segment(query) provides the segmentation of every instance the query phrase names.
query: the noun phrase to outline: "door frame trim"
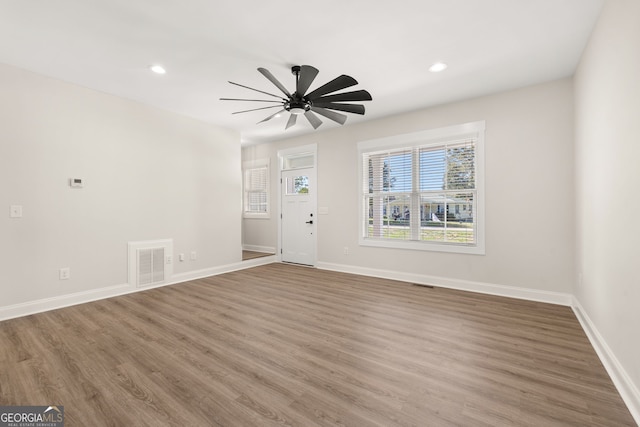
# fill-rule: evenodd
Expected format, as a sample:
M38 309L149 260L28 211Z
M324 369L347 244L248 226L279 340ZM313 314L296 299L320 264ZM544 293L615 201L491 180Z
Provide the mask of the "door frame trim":
M318 198L317 197L319 187L318 182L317 153L317 144L312 144L306 145L280 150L277 152L278 164L278 173L277 212L277 225L278 223L277 248L276 255L279 262L282 262L282 172L285 170L293 170L296 168L284 169L285 161L286 158L304 154L313 154L313 164L305 166L303 168L314 168L316 177L315 184L316 188L312 196L315 200L315 206L317 207ZM312 266L315 267L318 261L318 227L316 226L314 258ZM317 221L318 215L315 215Z

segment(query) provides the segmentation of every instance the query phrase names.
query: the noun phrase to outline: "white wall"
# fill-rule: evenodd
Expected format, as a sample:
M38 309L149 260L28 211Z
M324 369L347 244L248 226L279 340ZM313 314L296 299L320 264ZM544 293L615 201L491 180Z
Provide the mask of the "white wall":
M569 294L574 280L573 94L571 78L494 95L309 135L263 146L248 147L243 150L244 161L271 156L272 165L276 165L277 150L297 145L318 143L318 207L329 207L329 215L318 215L318 253L320 265L347 266L354 271L373 269L408 272L416 275L535 290L546 292ZM364 247L358 246L358 209L357 142L364 140L458 124L479 120L486 120L486 256ZM244 243L277 246L277 223L274 215L271 220L244 220ZM272 190L277 195L277 184L274 178ZM349 248L349 255L343 255L344 246Z
M607 2L582 59L575 77L576 138L577 278L574 294L593 327L601 337L604 351L610 350L614 368L618 363L620 380L627 382L627 394L634 399L636 419L640 420L640 291L639 247L640 237L640 201L638 197L640 181L640 139L639 135L640 111L640 2L636 0L616 0Z
M241 187L239 134L210 125L0 64L0 245L1 281L0 308L127 283L127 241L173 238L175 253L197 251L198 260L173 263L176 274L239 262L241 257ZM9 207L23 204L24 218L9 219ZM68 179L74 177L85 179L84 189L70 189ZM71 280L58 280L59 267L71 267Z

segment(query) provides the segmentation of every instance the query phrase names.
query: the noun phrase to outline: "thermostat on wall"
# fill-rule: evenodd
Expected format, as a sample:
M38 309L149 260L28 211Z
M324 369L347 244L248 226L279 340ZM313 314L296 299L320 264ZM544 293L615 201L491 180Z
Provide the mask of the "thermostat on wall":
M75 188L82 188L83 186L83 184L82 179L78 178L71 178L70 177L69 182L70 187Z

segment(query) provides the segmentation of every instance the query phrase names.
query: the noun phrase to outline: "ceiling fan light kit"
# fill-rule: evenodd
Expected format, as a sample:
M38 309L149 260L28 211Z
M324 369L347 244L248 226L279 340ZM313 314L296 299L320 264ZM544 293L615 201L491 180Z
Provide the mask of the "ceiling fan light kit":
M286 112L290 113L285 129L289 128L296 124L297 116L304 115L315 130L323 123L318 114L342 125L346 122L347 116L335 111L364 115L365 107L360 104L353 104L348 102L370 101L373 97L365 90L361 90L346 92L334 93L358 84L354 78L346 75L341 75L327 83L307 93L319 71L314 67L307 65L295 66L291 68L292 73L296 78L296 87L294 92L292 93L274 77L270 71L264 68L258 68L259 72L278 88L286 97L267 92L229 81L231 84L279 99L277 100L226 98L219 98L225 101L241 101L274 103L278 105L238 111L231 114L236 114L272 108L282 108L278 111L257 123L265 122L275 117L279 117L281 113Z

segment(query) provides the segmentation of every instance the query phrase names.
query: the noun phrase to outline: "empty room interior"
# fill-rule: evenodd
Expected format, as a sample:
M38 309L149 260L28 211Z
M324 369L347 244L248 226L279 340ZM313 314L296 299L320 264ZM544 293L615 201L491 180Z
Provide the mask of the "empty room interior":
M4 273L0 291L0 425L24 407L55 408L68 426L251 425L328 426L632 426L640 424L640 230L638 188L640 181L640 2L636 0L482 0L371 2L363 0L310 3L271 2L33 1L0 0L0 213L0 260Z

